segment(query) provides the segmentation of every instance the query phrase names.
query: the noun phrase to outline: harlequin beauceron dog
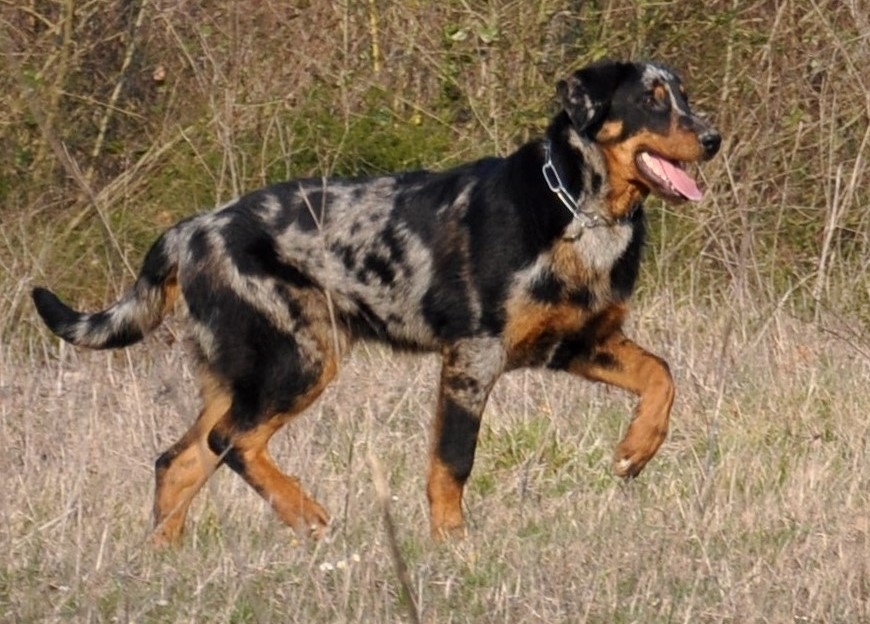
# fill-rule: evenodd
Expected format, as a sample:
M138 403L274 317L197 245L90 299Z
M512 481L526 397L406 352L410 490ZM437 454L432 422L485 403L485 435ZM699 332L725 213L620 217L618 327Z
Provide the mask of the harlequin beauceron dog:
M273 434L312 403L336 375L341 361L356 339L376 339L402 348L441 353L442 370L433 426L427 490L433 536L463 531L462 494L473 464L482 413L492 387L502 373L522 367L544 367L622 388L639 396L634 416L615 452L614 473L634 478L657 452L667 433L675 387L667 364L630 340L622 331L627 302L637 279L645 226L642 204L649 194L674 202L700 199L703 193L684 167L711 158L720 148L720 135L691 110L679 76L659 64L602 61L577 71L557 86L560 108L541 139L529 142L505 158L486 158L442 172L412 172L361 179L304 179L278 183L176 224L154 242L131 289L109 309L89 315L72 310L46 289L33 289L36 308L50 329L69 343L96 349L125 347L142 339L180 299L188 310L203 406L191 429L156 460L155 540L174 543L182 533L190 501L215 469L225 463L267 500L284 523L319 536L325 529L329 514L276 466L266 447Z

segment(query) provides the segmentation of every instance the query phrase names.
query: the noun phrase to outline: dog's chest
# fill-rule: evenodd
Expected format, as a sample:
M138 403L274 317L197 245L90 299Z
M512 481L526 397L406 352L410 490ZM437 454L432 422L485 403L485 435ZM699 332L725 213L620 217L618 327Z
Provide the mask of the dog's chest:
M579 263L588 270L607 274L629 247L635 235L635 230L631 223L626 223L611 227L595 227L583 229L576 234L575 238L563 242L567 244L562 252L569 256L574 255Z
M596 228L584 230L581 236L573 240L563 239L537 258L536 262L517 277L505 306L506 318L503 336L511 366L536 365L546 361L554 349L562 339L580 334L591 319L606 309L621 302L631 293L620 285L627 282L632 285L637 271L636 256L632 251L636 231L628 224L611 228Z

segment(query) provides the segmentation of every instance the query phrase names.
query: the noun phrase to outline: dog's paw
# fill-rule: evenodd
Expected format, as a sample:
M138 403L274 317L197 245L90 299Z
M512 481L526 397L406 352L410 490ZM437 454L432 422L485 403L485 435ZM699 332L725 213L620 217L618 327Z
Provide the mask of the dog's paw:
M312 500L308 500L295 520L291 525L297 535L300 539L304 539L318 541L322 540L328 535L330 526L330 516L318 503Z
M432 526L431 531L432 538L437 542L462 541L467 535L467 530L463 522L458 524L444 525L436 527L437 526Z
M636 419L629 428L624 438L616 448L613 463L613 470L616 475L625 479L630 479L639 475L649 461L653 458L665 439L668 427L644 423Z
M307 537L312 540L317 541L323 540L329 534L329 523L328 522L315 522L308 525Z
M624 448L622 444L617 448L613 462L613 472L619 477L625 479L630 479L639 475L654 453L643 453L635 450L633 452Z
M466 527L463 516L460 509L454 508L444 508L436 506L432 509L432 514L430 520L431 535L434 540L439 542L446 541L454 541L461 540L466 537L467 533Z

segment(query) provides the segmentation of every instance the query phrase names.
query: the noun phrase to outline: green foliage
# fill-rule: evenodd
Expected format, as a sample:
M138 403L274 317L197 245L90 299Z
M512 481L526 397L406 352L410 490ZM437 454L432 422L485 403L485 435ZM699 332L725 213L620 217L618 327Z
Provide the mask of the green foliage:
M69 277L68 266L98 266L114 280L124 280L119 253L134 266L158 231L176 219L273 181L299 176L372 175L397 170L442 167L487 154L508 152L517 144L539 134L553 110L553 83L574 68L602 56L658 59L683 72L697 108L708 112L725 136L724 154L702 168L709 194L701 205L670 207L650 202L652 231L646 283L719 297L737 283L750 285L763 302L785 296L797 313L816 316L819 306L853 311L863 323L870 321L870 289L851 278L866 275L870 221L862 207L868 203L866 85L860 73L864 22L855 19L848 5L832 2L775 3L741 8L730 2L586 2L543 0L533 3L491 3L479 11L453 0L436 6L394 2L299 4L281 30L266 28L267 14L233 5L170 16L162 7L145 5L142 21L137 8L99 2L78 14L58 5L43 9L48 29L35 26L26 13L10 10L7 30L20 54L0 69L0 120L9 131L0 138L0 220L22 223L29 233L50 242L50 251L36 253L46 277ZM0 260L21 254L26 241L12 240L0 250ZM87 297L94 280L69 287ZM103 221L82 181L95 193ZM58 144L73 160L58 159ZM73 281L95 273L74 271Z
M389 94L380 88L373 87L365 94L363 111L344 115L328 105L329 97L319 90L312 92L300 112L289 121L289 135L298 147L290 171L291 176L319 175L352 176L378 175L390 172L426 168L442 159L455 138L454 130L449 126L415 112L404 115L392 107ZM279 166L272 173L281 180L287 176L287 170Z

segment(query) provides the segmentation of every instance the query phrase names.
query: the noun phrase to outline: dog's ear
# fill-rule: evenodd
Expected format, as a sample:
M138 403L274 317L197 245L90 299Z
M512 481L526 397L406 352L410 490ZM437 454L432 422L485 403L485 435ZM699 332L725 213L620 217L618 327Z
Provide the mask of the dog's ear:
M613 95L620 83L626 64L609 61L602 61L576 71L566 80L561 80L557 85L557 94L564 110L568 115L577 132L589 136L593 136L607 115Z

